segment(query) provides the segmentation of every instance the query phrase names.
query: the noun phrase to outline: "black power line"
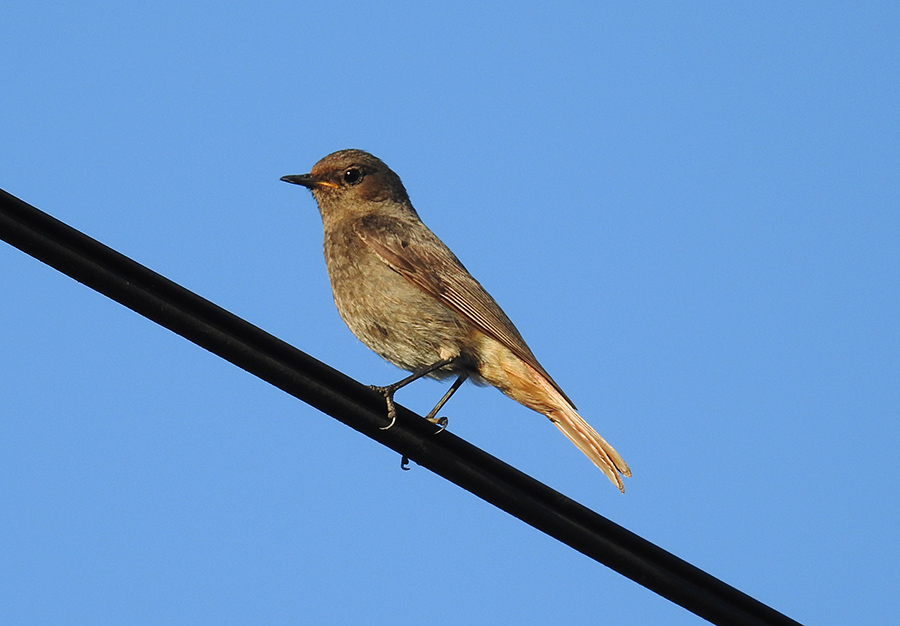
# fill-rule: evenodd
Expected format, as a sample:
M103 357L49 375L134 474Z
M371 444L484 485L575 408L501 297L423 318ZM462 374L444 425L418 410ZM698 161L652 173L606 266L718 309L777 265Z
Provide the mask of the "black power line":
M12 245L326 413L564 543L715 624L726 626L797 625L793 620L583 506L447 431L435 435L435 425L399 406L397 423L385 431L385 410L383 396L229 312L0 189L0 237Z

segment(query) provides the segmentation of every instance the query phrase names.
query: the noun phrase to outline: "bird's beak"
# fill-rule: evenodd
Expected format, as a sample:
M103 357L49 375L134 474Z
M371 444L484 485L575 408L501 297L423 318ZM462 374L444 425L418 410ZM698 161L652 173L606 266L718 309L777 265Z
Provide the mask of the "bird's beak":
M320 187L336 188L339 186L329 181L323 181L315 179L311 174L305 174L301 175L288 175L280 178L281 181L304 186L310 189L314 189Z

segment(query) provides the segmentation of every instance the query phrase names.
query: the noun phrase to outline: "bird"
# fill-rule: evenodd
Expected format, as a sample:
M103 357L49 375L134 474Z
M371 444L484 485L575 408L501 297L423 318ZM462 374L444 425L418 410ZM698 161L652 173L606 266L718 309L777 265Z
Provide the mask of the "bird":
M317 162L308 174L283 176L280 180L308 188L317 203L323 224L325 261L336 306L343 321L362 343L388 361L412 374L392 385L375 388L385 396L390 428L396 417L393 396L398 389L424 376L440 379L457 376L455 383L426 417L445 425L446 421L434 417L448 399L468 379L493 386L512 399L545 416L600 469L623 494L622 477L631 477L631 471L620 455L578 413L572 401L544 369L506 314L445 244L421 221L399 176L376 156L359 149L334 151Z

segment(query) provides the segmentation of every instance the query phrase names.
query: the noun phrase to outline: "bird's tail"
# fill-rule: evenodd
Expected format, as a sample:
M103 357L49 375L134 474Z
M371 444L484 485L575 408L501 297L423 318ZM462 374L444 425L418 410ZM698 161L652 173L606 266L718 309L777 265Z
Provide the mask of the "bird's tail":
M571 441L624 493L624 488L621 477L631 477L631 471L617 451L609 444L578 414L573 405L546 373L539 371L522 360L506 358L496 360L500 367L490 369L483 367L480 373L483 377L513 399L534 410L547 416L562 433Z
M562 433L584 453L616 486L624 494L624 488L621 477L631 477L631 471L618 452L581 417L570 404L564 403L560 409L548 411L546 415Z
M531 385L519 385L521 389L531 387L530 393L516 399L526 406L547 416L554 425L592 461L621 492L625 494L625 488L622 484L622 476L631 477L631 470L616 450L578 414L571 402L550 378L528 365L523 363L529 374Z

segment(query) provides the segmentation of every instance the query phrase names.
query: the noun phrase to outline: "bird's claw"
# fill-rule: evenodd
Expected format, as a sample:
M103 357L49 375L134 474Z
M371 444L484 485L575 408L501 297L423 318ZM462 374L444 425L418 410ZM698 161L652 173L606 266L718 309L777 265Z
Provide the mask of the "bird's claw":
M388 408L387 415L390 421L386 426L380 427L380 430L388 430L393 427L396 422L396 410L392 399L388 398L387 401Z
M393 395L396 390L393 386L386 386L368 385L368 387L378 392L384 396L387 408L387 415L390 421L386 426L380 427L380 430L388 430L393 427L396 422L397 417L396 406L393 399ZM439 429L434 433L437 434L445 430L448 424L448 418L444 417L435 417L430 414L425 418L429 421L439 426ZM434 408L439 409L443 402ZM405 456L405 462L408 462ZM403 469L409 469L407 466Z
M393 427L396 422L396 407L393 400L394 389L389 386L368 385L368 387L382 394L386 400L387 412L387 416L390 420L386 426L380 427L380 430L388 430Z
M427 420L439 426L439 429L433 434L438 434L444 430L445 430L448 424L448 418L444 417L431 417Z

